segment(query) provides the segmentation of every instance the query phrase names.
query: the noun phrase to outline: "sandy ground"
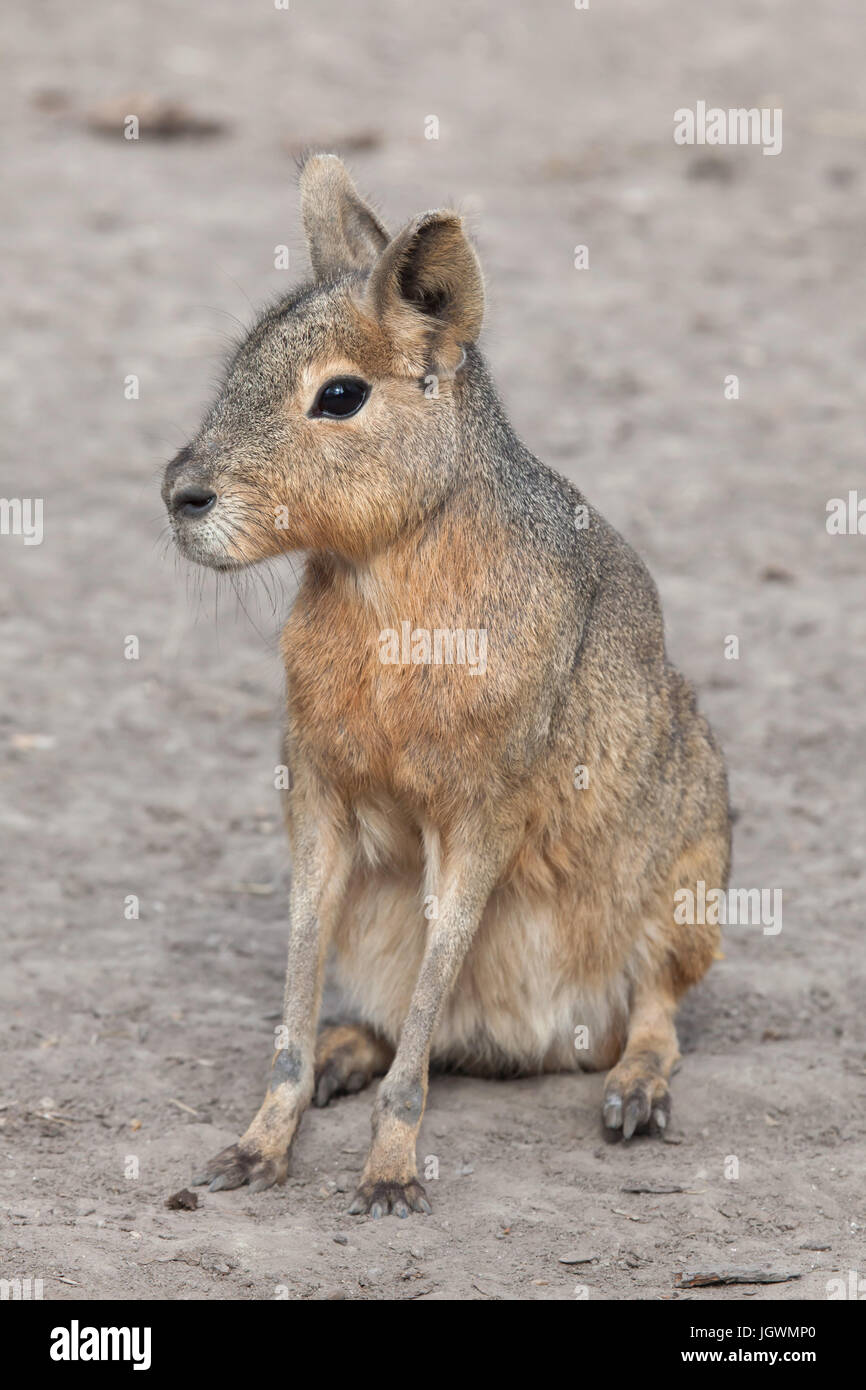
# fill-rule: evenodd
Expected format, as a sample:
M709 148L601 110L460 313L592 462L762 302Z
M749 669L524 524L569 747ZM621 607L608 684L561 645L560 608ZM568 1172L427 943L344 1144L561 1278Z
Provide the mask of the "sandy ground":
M292 0L289 13L222 0L128 6L43 0L9 15L0 104L5 141L3 496L44 498L44 543L0 535L3 946L0 1277L42 1278L45 1298L398 1299L748 1298L825 1299L828 1278L866 1266L862 898L866 801L862 793L865 537L827 535L826 500L862 486L863 242L866 147L860 0L733 0L721 8L682 0L524 4L463 0L433 6ZM164 554L158 471L196 425L228 340L304 267L290 149L323 142L342 150L392 223L455 198L474 227L489 279L490 309L483 341L518 429L540 456L572 477L645 556L664 596L672 656L694 679L729 756L736 824L734 884L784 890L783 931L729 928L722 959L684 1005L672 1142L604 1146L597 1126L602 1077L557 1076L503 1084L450 1077L434 1081L418 1152L439 1160L432 1218L357 1220L344 1214L368 1139L369 1092L306 1118L285 1189L205 1195L195 1213L163 1206L203 1160L242 1131L260 1101L281 994L289 865L272 784L282 683L274 638L293 591L237 599ZM699 101L784 108L784 150L678 148L671 113ZM160 97L224 126L209 138L124 140L87 124L93 107L132 113ZM674 1295L675 1271L719 1264L800 1273L786 1285ZM589 246L589 270L572 268L576 244ZM633 1184L681 1188L672 1194L625 1192ZM290 272L273 268L279 244L290 247ZM740 399L724 399L727 375L740 376ZM139 897L140 919L124 918L127 895ZM429 114L440 118L439 140L424 139ZM123 395L129 374L140 378L139 400ZM727 636L739 637L739 660L725 659ZM139 660L124 659L127 637L139 638Z

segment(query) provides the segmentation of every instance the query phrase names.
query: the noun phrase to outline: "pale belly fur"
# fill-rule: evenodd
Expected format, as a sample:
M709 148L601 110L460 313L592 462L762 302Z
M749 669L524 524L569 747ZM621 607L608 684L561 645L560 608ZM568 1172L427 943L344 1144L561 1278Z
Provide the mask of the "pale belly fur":
M625 968L589 988L562 938L580 931L580 923L557 921L555 904L530 904L509 892L493 895L433 1037L432 1063L482 1074L491 1074L608 1068L619 1059L627 1017L629 985ZM422 888L417 875L401 877L381 870L356 881L335 936L337 980L355 1014L396 1044L421 963L427 929Z

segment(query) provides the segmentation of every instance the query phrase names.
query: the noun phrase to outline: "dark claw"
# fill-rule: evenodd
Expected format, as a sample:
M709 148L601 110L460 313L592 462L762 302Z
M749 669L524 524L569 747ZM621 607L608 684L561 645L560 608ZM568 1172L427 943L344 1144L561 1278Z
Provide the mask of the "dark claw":
M605 1099L603 1115L604 1123L607 1128L618 1129L622 1127L622 1100L617 1096L612 1096Z
M623 1119L623 1140L629 1140L643 1119L645 1106L642 1096L631 1096L627 1102Z
M609 1083L611 1088L605 1096L603 1103L603 1136L611 1141L621 1138L627 1142L637 1133L647 1132L658 1136L664 1133L670 1116L671 1100L667 1091L654 1095L659 1089L659 1077L648 1076L635 1078L624 1084L615 1079Z
M662 1100L654 1103L652 1113L650 1127L652 1131L657 1134L663 1134L667 1126L670 1114L670 1096L666 1095Z
M349 1214L358 1215L366 1213L376 1220L389 1213L405 1220L412 1211L432 1215L432 1208L420 1183L413 1179L405 1183L388 1181L362 1184L348 1210Z
M325 1070L319 1078L314 1099L314 1103L317 1108L325 1108L337 1089L337 1081L332 1072Z

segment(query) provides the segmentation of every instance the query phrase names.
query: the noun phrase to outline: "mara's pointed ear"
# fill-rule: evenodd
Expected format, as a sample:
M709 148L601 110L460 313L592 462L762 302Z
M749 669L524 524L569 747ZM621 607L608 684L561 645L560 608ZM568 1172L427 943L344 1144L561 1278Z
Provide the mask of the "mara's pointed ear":
M475 342L481 329L484 304L483 280L479 261L464 231L462 218L451 209L428 212L412 222L389 243L371 272L365 294L365 308L380 321L407 362L422 371L431 362L435 369L453 373L462 361L464 347Z
M301 213L313 269L318 280L334 279L350 270L369 270L388 242L388 235L373 212L359 196L341 160L336 155L318 154L310 157L304 163L300 177Z

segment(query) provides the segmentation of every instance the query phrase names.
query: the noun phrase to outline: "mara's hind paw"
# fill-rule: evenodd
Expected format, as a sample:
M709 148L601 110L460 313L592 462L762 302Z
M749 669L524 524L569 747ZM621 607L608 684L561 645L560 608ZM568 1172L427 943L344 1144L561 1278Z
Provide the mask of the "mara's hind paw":
M349 1209L349 1214L358 1215L369 1213L375 1220L389 1213L402 1218L408 1217L411 1211L430 1215L432 1210L424 1189L416 1178L404 1183L393 1181L362 1182Z
M289 1160L288 1151L277 1157L265 1157L258 1149L247 1147L241 1141L223 1150L207 1163L202 1170L191 1180L194 1186L207 1184L212 1192L232 1189L245 1185L254 1193L285 1182L288 1174Z
M671 1099L667 1081L658 1069L657 1059L643 1057L624 1058L609 1074L606 1082L602 1114L604 1131L607 1138L628 1140L636 1133L664 1134L670 1117Z
M375 1077L383 1075L393 1059L393 1048L364 1025L338 1025L324 1028L317 1039L313 1104L318 1107L326 1107L333 1097L357 1093L371 1083Z

